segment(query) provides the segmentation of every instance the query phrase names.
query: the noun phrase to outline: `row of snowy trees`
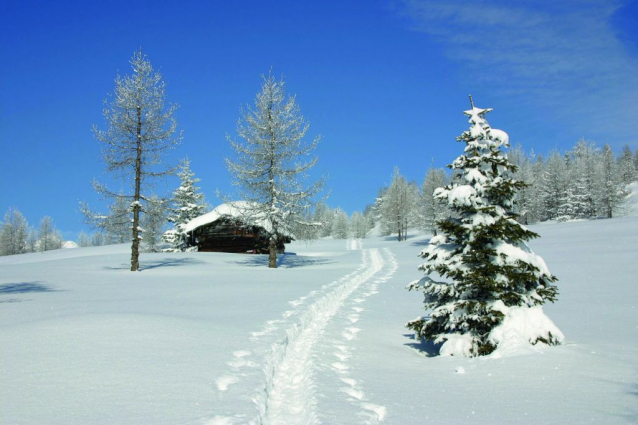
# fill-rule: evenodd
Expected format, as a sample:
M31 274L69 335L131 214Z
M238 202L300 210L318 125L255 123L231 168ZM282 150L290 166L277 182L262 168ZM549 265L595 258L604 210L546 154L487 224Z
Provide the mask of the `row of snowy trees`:
M396 234L400 242L407 238L407 232L409 228L418 228L424 231L436 234L436 222L448 214L447 208L441 203L434 199L432 195L437 188L443 186L449 182L449 175L442 169L430 168L425 177L420 187L414 182L408 182L404 176L400 174L399 168L395 168L390 185L379 190L379 195L376 200L374 206L375 215L382 235L389 235Z
M521 146L509 149L508 158L516 167L516 171L508 171L512 178L526 182L528 186L520 189L515 197L513 210L518 216L518 220L525 224L548 220L563 220L605 217L610 218L623 212L624 201L628 193L627 185L638 179L638 150L634 156L627 145L616 158L610 146L606 145L601 149L592 142L580 140L571 150L563 154L552 152L546 160L540 155L525 152ZM390 185L380 189L374 208L382 235L397 235L399 241L405 240L408 228L417 228L436 235L436 222L450 214L448 207L432 196L435 190L449 183L452 177L443 169L430 168L419 188L416 183L407 181L395 167Z
M50 216L46 216L41 219L37 229L29 225L26 219L18 209L14 208L9 208L0 224L0 255L10 255L33 252L40 252L58 249L62 248L63 240L61 233L54 226L53 220Z
M360 238L366 238L375 226L375 221L373 209L369 207L362 212L356 211L352 213L350 217L340 208L331 209L326 203L321 202L316 205L313 212L305 217L300 226L296 226L293 230L293 234L297 240L311 241L324 237L331 237L335 239Z
M515 210L524 224L548 220L584 219L602 217L611 218L623 212L623 203L628 193L626 186L638 178L638 152L635 158L628 146L624 147L621 154L616 158L610 146L605 144L602 149L591 142L580 139L572 150L564 153L552 152L546 159L533 153L527 154L519 146L509 151L509 158L518 168L513 177L526 182L530 185L520 191L515 201Z

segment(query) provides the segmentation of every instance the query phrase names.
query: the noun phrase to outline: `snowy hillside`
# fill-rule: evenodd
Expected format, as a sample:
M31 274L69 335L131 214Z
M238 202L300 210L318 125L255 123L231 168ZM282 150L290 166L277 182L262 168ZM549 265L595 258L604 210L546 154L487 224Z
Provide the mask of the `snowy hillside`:
M617 219L543 224L529 227L542 236L530 244L558 278L559 302L545 306L545 312L565 334L566 344L550 348L537 347L489 358L428 357L429 348L413 340L403 324L421 314L421 295L404 289L409 282L420 277L418 253L427 242L427 236L412 237L402 243L379 237L362 240L321 240L309 246L293 242L278 269L267 269L267 256L202 253L142 254L140 273L130 273L128 245L53 251L0 258L0 424L233 424L256 423L287 424L315 423L338 424L374 423L403 424L550 424L624 424L637 422L638 294L638 210L631 215Z

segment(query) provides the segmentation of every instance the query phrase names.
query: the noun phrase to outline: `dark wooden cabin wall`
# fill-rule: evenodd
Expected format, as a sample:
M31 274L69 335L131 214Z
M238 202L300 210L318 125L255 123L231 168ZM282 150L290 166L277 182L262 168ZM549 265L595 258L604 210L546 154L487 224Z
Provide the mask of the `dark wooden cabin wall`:
M240 222L226 219L222 219L195 229L191 235L191 243L198 246L198 250L202 252L257 253L268 253L268 236L264 229L257 226L245 226ZM277 245L278 251L283 254L285 248L284 242L291 242L290 237L285 240L280 240Z

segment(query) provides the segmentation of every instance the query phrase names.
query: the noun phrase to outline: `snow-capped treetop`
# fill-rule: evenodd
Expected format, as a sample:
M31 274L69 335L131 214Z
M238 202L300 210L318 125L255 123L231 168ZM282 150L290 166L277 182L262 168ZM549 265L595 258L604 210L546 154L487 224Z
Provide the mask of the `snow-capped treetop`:
M506 132L496 129L492 129L485 118L485 114L491 112L491 108L484 109L473 106L471 110L464 111L464 114L470 117L468 121L471 125L469 130L465 131L457 140L462 140L467 142L466 152L475 149L494 147L498 148L503 145L509 146L509 137Z

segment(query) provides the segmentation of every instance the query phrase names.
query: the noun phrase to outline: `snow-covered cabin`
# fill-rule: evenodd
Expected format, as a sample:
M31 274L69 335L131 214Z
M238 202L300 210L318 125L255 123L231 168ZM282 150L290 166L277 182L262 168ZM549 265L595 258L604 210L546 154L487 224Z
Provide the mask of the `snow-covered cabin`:
M246 214L249 204L243 201L238 201L220 205L210 212L191 220L185 227L185 231L189 245L198 247L198 251L207 252L254 253L268 253L270 223L264 219L253 220L250 224L246 218ZM283 253L285 249L284 243L291 243L291 238L287 237L277 243L278 252Z

